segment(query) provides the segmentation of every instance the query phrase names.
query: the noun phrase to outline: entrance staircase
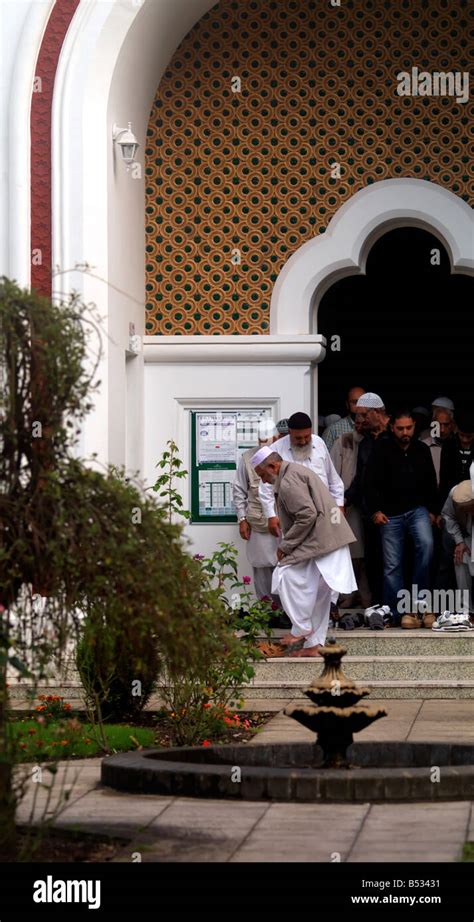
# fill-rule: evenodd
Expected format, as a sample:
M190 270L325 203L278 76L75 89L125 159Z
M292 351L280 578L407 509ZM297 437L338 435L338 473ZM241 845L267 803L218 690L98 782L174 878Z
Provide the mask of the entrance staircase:
M343 669L346 675L359 683L370 687L372 699L474 699L474 632L438 633L425 629L415 630L387 629L380 631L361 629L348 632L340 630L328 632L348 651L343 661ZM241 696L256 703L261 700L261 708L265 706L265 699L283 703L293 698L302 698L302 693L322 671L322 660L318 658L303 658L285 657L262 660L255 664L255 676L250 684L241 689ZM72 666L69 671L59 679L50 679L41 683L37 694L58 694L77 707L82 703L82 687L76 671ZM10 681L10 695L14 707L24 707L27 702L27 682L18 682L11 676ZM154 696L147 707L156 709L160 704L160 697ZM277 640L285 631L273 630L273 639Z
M348 651L343 661L343 669L346 675L361 684L371 687L373 698L399 699L418 698L461 699L474 697L474 632L439 633L426 629L413 630L391 629L376 631L362 628L351 631L338 630L328 632ZM250 689L246 689L245 695L254 699L263 698L287 700L296 697L301 697L301 693L321 671L322 665L320 658L285 658L268 658L255 664L256 673ZM273 636L275 640L286 632L275 630Z

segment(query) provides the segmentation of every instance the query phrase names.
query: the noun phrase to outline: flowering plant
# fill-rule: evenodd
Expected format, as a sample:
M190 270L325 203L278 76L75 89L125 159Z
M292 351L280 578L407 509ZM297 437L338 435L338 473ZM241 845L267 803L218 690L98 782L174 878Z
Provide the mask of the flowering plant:
M224 735L227 730L245 731L251 728L249 720L230 710L225 706L214 704L208 701L204 701L199 708L188 710L183 708L180 713L174 712L170 713L173 734L179 742L187 726L192 734L192 744L210 745Z
M72 705L65 702L63 697L58 695L47 695L42 694L37 697L41 704L36 707L35 711L41 714L45 718L58 719L66 717L72 710Z

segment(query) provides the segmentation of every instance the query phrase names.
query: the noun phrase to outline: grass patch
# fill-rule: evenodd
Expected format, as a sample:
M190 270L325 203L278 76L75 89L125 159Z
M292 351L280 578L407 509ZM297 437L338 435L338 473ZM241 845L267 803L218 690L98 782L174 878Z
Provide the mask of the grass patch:
M84 758L104 754L104 750L100 743L97 731L90 723L82 723L73 718L69 720L49 720L43 724L38 723L37 719L18 720L11 723L11 729L19 747L19 762L42 761L61 758ZM153 746L155 734L152 728L135 727L119 724L104 725L104 731L109 752L129 751L140 747L147 748Z
M463 849L463 853L462 862L474 862L474 842L466 842Z

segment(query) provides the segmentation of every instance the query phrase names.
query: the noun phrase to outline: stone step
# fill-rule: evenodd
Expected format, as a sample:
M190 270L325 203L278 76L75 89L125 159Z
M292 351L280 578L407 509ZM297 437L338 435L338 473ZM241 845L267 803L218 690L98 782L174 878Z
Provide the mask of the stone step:
M474 699L474 681L457 680L453 681L425 680L421 681L399 680L386 681L382 680L371 680L369 684L372 696L361 700L369 706L371 698L378 699ZM300 682L288 682L277 684L262 681L258 684L240 690L243 697L262 700L269 699L286 702L292 699L302 699L302 686Z
M396 680L425 681L464 680L474 682L474 656L388 656L384 655L364 656L348 655L343 658L343 670L347 676L359 682L369 683L374 680L389 681ZM318 658L281 657L269 659L256 663L253 684L258 685L262 682L270 682L274 685L287 682L310 684L314 677L321 673L322 661Z
M371 631L367 629L358 630L330 632L328 636L336 637L337 644L342 646L348 651L348 655L361 656L406 656L410 657L429 656L474 656L474 632L438 633L426 629L416 630L405 630L389 629L382 631ZM276 641L287 631L275 630L272 634L272 639ZM348 662L346 656L343 662Z

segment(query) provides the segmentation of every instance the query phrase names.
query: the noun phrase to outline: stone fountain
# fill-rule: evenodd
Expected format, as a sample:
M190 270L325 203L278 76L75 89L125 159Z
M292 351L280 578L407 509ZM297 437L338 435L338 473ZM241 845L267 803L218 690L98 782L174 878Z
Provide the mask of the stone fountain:
M102 784L127 792L191 797L331 803L342 802L348 803L465 800L474 799L474 744L445 742L367 741L353 742L353 735L387 714L384 709L360 705L358 701L369 695L369 689L358 685L342 673L341 662L346 650L332 641L321 650L324 661L323 673L304 693L312 704L288 706L285 713L317 734L315 741L198 746L120 753L103 759L101 774ZM443 766L438 784L430 782L432 765Z
M316 741L323 751L322 767L327 768L351 767L347 757L347 749L353 742L353 734L364 729L376 720L388 715L384 708L369 708L357 703L371 693L368 687L359 687L343 673L340 660L348 651L334 642L320 649L324 662L323 672L304 693L313 703L307 706L293 705L286 708L284 713L318 734Z

